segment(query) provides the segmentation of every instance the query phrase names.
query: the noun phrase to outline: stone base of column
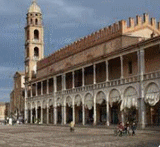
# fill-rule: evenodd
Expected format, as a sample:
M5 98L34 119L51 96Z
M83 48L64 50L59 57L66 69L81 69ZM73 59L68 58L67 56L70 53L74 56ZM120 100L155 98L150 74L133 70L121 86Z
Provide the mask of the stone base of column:
M110 124L108 120L106 123L106 126L110 126Z

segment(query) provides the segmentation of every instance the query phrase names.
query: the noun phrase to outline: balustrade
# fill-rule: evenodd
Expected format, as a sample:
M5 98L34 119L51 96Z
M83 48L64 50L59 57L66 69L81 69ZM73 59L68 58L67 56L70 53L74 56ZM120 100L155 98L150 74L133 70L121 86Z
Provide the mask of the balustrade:
M76 87L73 89L69 89L61 91L55 92L56 95L60 95L59 96L63 94L70 94L79 92L90 91L99 89L108 87L119 86L125 84L134 83L139 81L140 80L140 76L138 75L134 75L136 76L133 76L121 79L110 80L110 81L100 83L88 85L80 87ZM158 78L160 78L160 71L155 71L157 72L148 73L144 74L144 80L148 80ZM49 95L53 95L54 93L50 93L48 94L47 94L35 96L31 98L29 97L28 101L30 99L45 97L47 97Z

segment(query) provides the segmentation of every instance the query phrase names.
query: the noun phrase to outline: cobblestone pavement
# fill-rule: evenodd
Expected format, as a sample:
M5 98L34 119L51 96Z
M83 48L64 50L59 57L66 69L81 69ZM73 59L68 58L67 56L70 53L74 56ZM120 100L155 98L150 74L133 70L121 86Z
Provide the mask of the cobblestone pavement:
M136 136L121 136L123 137L115 136L113 134L113 129L93 128L83 128L79 127L75 128L75 132L71 132L69 131L69 127L53 126L47 126L27 125L19 125L15 126L0 126L0 147L158 147L160 144L160 131L141 130L137 130L136 132Z

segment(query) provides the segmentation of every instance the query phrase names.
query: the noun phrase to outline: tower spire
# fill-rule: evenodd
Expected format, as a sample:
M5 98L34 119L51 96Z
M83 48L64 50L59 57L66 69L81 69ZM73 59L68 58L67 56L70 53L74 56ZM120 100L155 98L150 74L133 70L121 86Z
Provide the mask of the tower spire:
M32 0L34 1L31 3L36 3L36 0Z

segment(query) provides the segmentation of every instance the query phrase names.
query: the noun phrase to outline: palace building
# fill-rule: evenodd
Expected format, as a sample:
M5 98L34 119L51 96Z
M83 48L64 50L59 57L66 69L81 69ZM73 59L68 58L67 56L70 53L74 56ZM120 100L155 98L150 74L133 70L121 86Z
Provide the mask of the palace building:
M52 124L60 124L65 125L72 121L76 124L80 124L85 125L89 124L96 125L104 125L108 126L120 122L136 122L139 126L143 128L150 125L160 125L160 22L156 23L155 17L150 19L148 14L134 18L129 18L129 21L122 20L109 26L99 30L72 43L58 50L52 54L44 58L44 49L42 17L42 13L40 8L35 1L33 1L27 13L27 23L25 29L25 118L28 123L36 123L38 119L41 123Z

